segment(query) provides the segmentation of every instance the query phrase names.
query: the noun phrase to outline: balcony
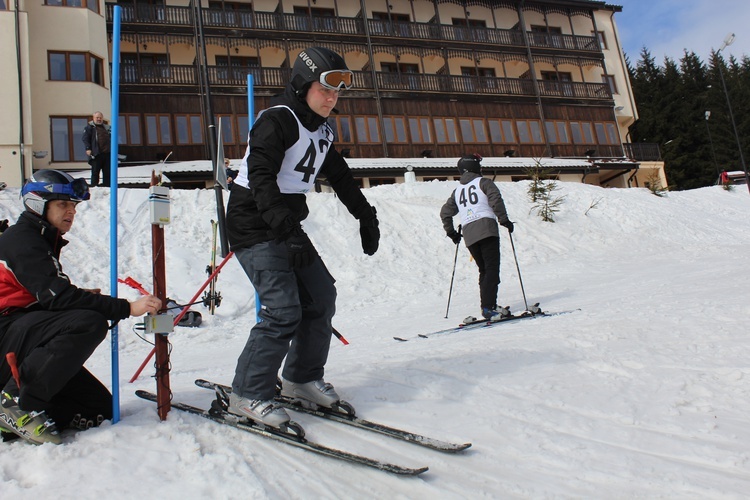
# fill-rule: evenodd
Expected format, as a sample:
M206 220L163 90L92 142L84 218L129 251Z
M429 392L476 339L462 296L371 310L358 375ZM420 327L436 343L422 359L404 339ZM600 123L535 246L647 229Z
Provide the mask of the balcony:
M266 32L324 33L333 37L346 36L360 38L365 33L363 20L359 18L331 17L312 17L304 15L254 11L229 11L213 9L203 9L203 26L210 29L245 29ZM449 41L460 43L525 48L523 33L517 30L459 26L441 24L367 19L367 25L371 38L408 39L427 41ZM166 5L122 5L122 23L156 27L163 31L164 25L189 28L193 26L193 12L190 7ZM531 48L554 49L567 52L580 52L601 53L597 37L576 35L537 33L528 32ZM114 3L106 3L107 22L112 23Z
M376 72L377 89L381 92L466 94L520 96L535 97L534 83L532 79L419 74ZM164 92L169 92L170 87L198 87L198 74L194 65L131 64L125 63L121 66L121 84L132 90L138 86L158 85L164 87ZM253 74L255 90L277 91L289 81L292 71L288 68L247 68L227 66L208 66L209 84L213 86L239 87L246 86L248 73ZM578 98L611 100L609 85L602 83L560 82L539 81L543 97ZM354 71L354 92L372 92L376 89L370 71Z
M627 157L637 161L662 161L659 145L658 143L624 143L623 146L624 152Z

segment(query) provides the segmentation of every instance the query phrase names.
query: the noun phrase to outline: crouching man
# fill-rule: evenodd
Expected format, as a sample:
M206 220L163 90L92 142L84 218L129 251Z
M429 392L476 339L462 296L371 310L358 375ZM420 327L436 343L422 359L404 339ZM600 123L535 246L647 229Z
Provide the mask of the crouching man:
M25 209L17 222L0 235L0 364L0 427L4 440L18 436L36 444L61 442L59 431L67 427L88 428L112 418L112 396L108 389L82 366L107 335L108 320L116 322L127 317L157 312L162 306L161 301L155 296L144 296L133 302L101 294L99 290L88 290L75 287L65 273L59 260L61 248L68 243L63 237L73 226L77 204L91 198L85 179L74 179L64 172L53 170L40 170L35 173L21 190ZM15 353L18 381L14 376L7 353Z

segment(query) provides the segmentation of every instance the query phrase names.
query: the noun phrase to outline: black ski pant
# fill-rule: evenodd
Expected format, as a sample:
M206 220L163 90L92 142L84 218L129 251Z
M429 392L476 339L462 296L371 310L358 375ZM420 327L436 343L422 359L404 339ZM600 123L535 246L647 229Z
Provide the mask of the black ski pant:
M45 411L62 428L66 428L77 414L94 421L99 414L106 419L112 419L112 396L108 389L87 370L82 366L107 335L108 325L106 318L98 312L86 310L65 311L38 311L14 314L0 319L0 387L15 395L19 395L19 406L26 411ZM22 387L17 387L5 355L10 352L15 352Z
M235 254L252 283L262 305L257 323L252 329L247 343L239 357L232 386L236 394L251 399L269 400L275 396L278 372L286 355L282 375L284 379L297 383L306 383L323 378L332 336L332 318L335 313L336 291L333 278L317 254L309 266L294 269L289 266L287 244L270 241L257 244L249 248L235 250Z
M99 183L100 171L102 176L102 185L106 187L110 187L110 152L101 152L89 161L92 170L91 173L91 186L97 186Z
M497 304L497 297L500 280L500 254L499 237L487 237L467 247L479 268L479 277L480 299L482 308L494 308Z

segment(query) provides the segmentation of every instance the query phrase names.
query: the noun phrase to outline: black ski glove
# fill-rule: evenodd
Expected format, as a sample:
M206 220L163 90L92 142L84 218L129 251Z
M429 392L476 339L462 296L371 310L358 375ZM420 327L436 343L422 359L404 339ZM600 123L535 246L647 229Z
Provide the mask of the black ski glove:
M379 246L380 232L378 226L379 226L379 222L377 218L375 207L371 207L372 211L372 216L360 218L360 234L364 253L371 256L375 254Z
M286 244L288 248L289 265L293 268L300 268L309 266L317 255L317 253L309 238L300 226L292 232L292 233L286 240Z
M450 231L446 233L448 237L452 240L454 244L458 245L460 242L462 238L461 234L456 231L455 229L451 229Z
M507 229L509 233L512 233L514 229L514 224L510 220L506 220L506 221L500 223L500 225L501 225Z

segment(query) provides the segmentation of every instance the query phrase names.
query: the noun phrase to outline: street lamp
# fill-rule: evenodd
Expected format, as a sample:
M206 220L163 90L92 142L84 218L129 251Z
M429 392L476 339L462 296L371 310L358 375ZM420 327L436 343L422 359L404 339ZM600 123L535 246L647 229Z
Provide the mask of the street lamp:
M745 174L746 185L750 193L750 176L745 162L742 148L739 136L735 122L728 92L723 74L722 65L719 60L718 64L720 76L728 107L730 119L736 139L739 151L741 164ZM733 43L735 39L735 33L729 33L725 38L721 47L717 51L717 55L725 48Z
M711 110L705 110L705 119L707 131L711 149L713 160L716 169L717 175L717 179L721 175L719 169L718 163L717 162L714 148L708 122L711 114Z

